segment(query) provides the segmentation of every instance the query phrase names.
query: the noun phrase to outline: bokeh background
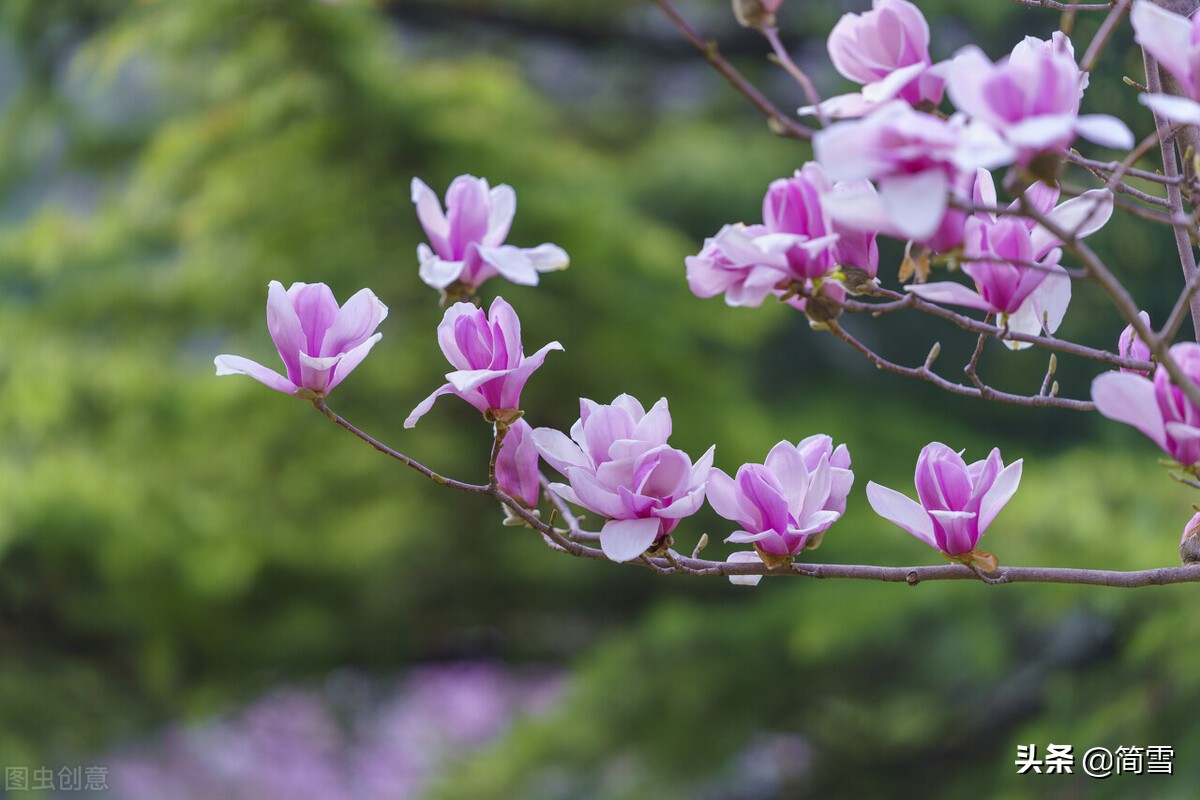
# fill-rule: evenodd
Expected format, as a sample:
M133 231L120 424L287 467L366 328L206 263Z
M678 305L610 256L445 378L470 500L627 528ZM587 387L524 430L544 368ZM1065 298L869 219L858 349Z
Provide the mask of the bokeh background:
M518 190L514 244L560 243L573 265L533 289L488 283L522 313L527 347L563 342L523 395L531 422L565 428L578 416L577 398L669 397L677 446L696 455L713 442L722 468L761 458L775 442L825 431L850 447L857 477L848 512L811 560L898 565L938 561L935 553L872 515L862 493L868 479L909 490L918 448L937 438L981 459L993 444L1026 463L1022 487L983 542L1006 564L1138 569L1172 564L1194 494L1169 481L1150 442L1099 418L1018 409L952 397L875 370L788 308L733 309L687 292L682 261L725 222L757 219L764 187L810 158L808 146L771 137L762 119L690 50L651 4L637 0L404 0L378 4L297 0L4 0L0 7L0 767L51 770L64 797L63 767L101 766L112 798L479 798L1090 797L1191 797L1200 777L1200 623L1194 586L1134 590L935 582L917 587L772 579L754 589L557 556L482 501L450 495L373 452L299 403L243 378L214 379L212 356L229 351L274 364L262 314L268 280L328 282L340 299L368 285L391 307L381 344L330 400L339 413L450 476L481 479L491 431L468 406L445 399L410 432L400 422L442 379L436 294L417 280L414 250L423 239L408 194L413 175L442 192L456 174L473 173ZM972 40L999 58L1023 35L1050 36L1060 15L999 0L925 0L937 60ZM1158 323L1180 286L1169 234L1122 217L1093 239ZM1016 776L1017 744L1075 746L1173 746L1174 776ZM765 43L734 25L726 1L680 0L680 8L785 109L802 103L801 93L765 61ZM944 374L954 375L974 344L937 321L898 316L847 323L887 354L914 364L940 339ZM789 0L779 15L786 43L826 95L850 89L828 66L823 40L840 14L867 4ZM1089 90L1084 110L1115 111L1143 135L1152 124L1120 77L1143 74L1128 31L1119 32ZM1062 335L1109 349L1122 325L1096 289L1080 286ZM988 344L981 370L995 385L1029 393L1041 383L1046 356ZM718 555L727 523L702 513L675 535L685 549L707 530ZM1063 394L1085 397L1097 367L1059 359ZM1079 15L1075 40L1083 48L1100 17ZM901 250L887 244L882 275L893 281Z

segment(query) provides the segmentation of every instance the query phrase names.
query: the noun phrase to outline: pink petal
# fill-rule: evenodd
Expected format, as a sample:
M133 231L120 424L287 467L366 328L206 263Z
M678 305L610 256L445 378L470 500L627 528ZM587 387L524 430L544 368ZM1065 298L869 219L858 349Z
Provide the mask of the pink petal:
M516 200L515 191L508 184L501 184L491 189L489 194L490 206L487 223L487 233L479 243L484 246L499 246L504 242L509 232L516 209Z
M1138 375L1113 371L1102 374L1093 381L1091 394L1099 412L1110 419L1133 426L1150 438L1161 448L1166 448L1166 438L1162 416L1155 397L1153 381Z
M948 180L946 174L940 169L932 169L911 175L895 175L886 177L879 182L879 196L887 213L887 217L904 236L913 239L924 239L936 231L945 213L947 202Z
M413 410L403 423L405 429L414 427L417 421L431 409L438 397L447 394L453 394L455 389L449 384L445 384L437 389L417 406Z
M546 427L533 430L533 438L538 451L544 460L561 473L565 474L566 468L570 466L589 468L593 466L578 444L573 441L560 431Z
M951 555L957 555L968 552L976 547L981 532L976 523L976 513L966 511L953 511L929 510L929 515L934 518L941 527L945 537L945 546L940 548Z
M868 500L873 510L881 517L891 522L932 547L938 547L934 537L933 526L929 516L921 505L901 493L873 482L868 483L866 490Z
M1134 146L1135 140L1132 132L1124 122L1110 115L1098 114L1080 115L1076 122L1075 129L1077 134L1097 144L1114 149L1129 150Z
M1130 20L1135 32L1135 41L1149 52L1164 67L1173 74L1186 86L1192 77L1189 57L1197 47L1191 42L1192 23L1185 17L1168 11L1146 0L1136 0L1130 13Z
M332 324L325 335L320 352L321 356L332 356L344 353L364 343L387 316L388 309L370 289L362 289L350 298L338 311Z
M278 281L271 281L269 285L266 314L268 330L275 345L285 365L288 379L297 385L300 380L300 369L299 354L306 348L306 337L299 317L286 291Z
M219 355L214 360L217 375L243 374L253 378L268 387L287 394L293 394L300 388L283 376L272 370L246 358L235 355Z
M448 245L449 225L437 195L420 179L414 177L411 184L411 198L416 207L417 217L433 248L438 254L448 258L452 257Z
M1019 459L1006 467L997 475L993 483L981 500L978 529L981 536L986 531L1001 509L1011 498L1018 488L1022 472L1023 460Z
M917 295L926 300L937 303L946 303L980 309L991 312L997 310L976 292L961 284L947 281L904 286L905 290Z

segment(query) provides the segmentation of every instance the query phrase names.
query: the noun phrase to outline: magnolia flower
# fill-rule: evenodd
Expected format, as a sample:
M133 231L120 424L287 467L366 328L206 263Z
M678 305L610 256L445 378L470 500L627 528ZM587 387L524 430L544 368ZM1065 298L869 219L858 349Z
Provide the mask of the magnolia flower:
M220 355L215 358L216 375L245 374L275 390L308 399L326 396L363 360L383 334L373 332L387 316L388 310L369 289L361 289L340 308L331 290L324 284L293 283L286 292L278 281L271 281L268 289L267 312L268 329L286 369L286 377L253 361L237 355Z
M514 190L508 184L490 188L486 179L463 175L454 179L446 194L446 212L442 208L435 193L417 177L412 180L412 199L430 244L418 245L419 273L422 280L433 288L444 289L457 282L472 290L488 279L498 274L517 284L536 285L542 272L567 268L569 260L565 251L551 243L532 248L519 248L505 243L515 213L516 199Z
M906 0L874 0L872 11L844 14L829 35L827 46L833 65L847 79L863 85L861 92L831 98L820 104L820 111L825 117L846 118L862 116L888 101L898 98L912 105L929 103L935 106L942 101L945 82L940 69L932 65L929 50L930 31L926 20L918 8ZM811 106L799 109L801 114L814 114L817 109Z
M495 469L497 482L500 489L530 508L536 506L540 492L538 464L538 455L531 426L522 418L509 425L497 456Z
M1184 527L1181 538L1179 549L1181 560L1186 564L1200 563L1200 515L1198 511L1188 522Z
M550 350L563 350L559 341L550 342L528 358L524 354L521 341L520 322L514 310L502 297L496 297L487 313L469 303L460 302L448 309L438 327L438 340L443 353L456 371L446 374L448 383L437 389L414 409L404 423L405 428L413 428L419 418L429 411L438 397L447 394L456 394L489 417L501 418L512 415L497 412L513 412L519 409L520 393L531 375L541 366Z
M1023 302L1047 276L1049 268L1056 265L1062 253L1059 248L1052 249L1044 261L1035 261L1030 231L1020 220L1006 216L993 221L985 221L977 217L967 218L964 231L964 256L966 260L961 270L974 280L977 292L955 282L940 282L907 286L907 290L928 300L979 308L1005 317L1016 312Z
M960 455L942 443L934 442L922 449L916 467L915 482L920 503L892 489L869 481L867 488L867 498L877 514L950 557L963 557L975 549L981 537L1018 488L1022 469L1022 459L1005 467L998 448L994 448L986 459L967 465Z
M738 224L724 226L716 236L708 239L700 253L685 259L689 287L698 297L711 297L722 292L729 306L759 306L770 294L782 295L788 284L795 282L810 285L812 281L831 274L836 268L832 249L837 237L833 234L817 239L809 239L804 235L772 234L762 225L747 226Z
M1137 334L1133 325L1129 324L1123 331L1118 340L1118 353L1123 358L1134 360L1150 361L1152 356L1150 348ZM1150 326L1150 318L1147 312L1141 310L1138 315L1146 327ZM1143 371L1122 367L1120 371L1142 375L1147 374Z
M681 519L696 513L702 504L715 448L710 448L694 465L685 453L666 445L672 426L666 399L661 399L648 413L636 399L623 394L606 406L581 398L581 418L571 427L571 438L550 428L538 428L533 433L539 454L568 479L569 484L551 483L551 489L568 501L608 518L600 533L601 549L613 561L628 561L640 555L673 530Z
M1139 95L1139 100L1160 115L1172 121L1192 125L1200 124L1200 84L1200 14L1193 14L1191 19L1171 12L1145 0L1135 0L1130 17L1135 33L1135 40L1140 45L1177 79L1186 96L1182 97L1164 93Z
M765 563L775 565L785 557L797 555L809 542L810 538L822 533L842 516L853 481L849 454L843 444L834 452L830 436L815 436L793 445L783 440L770 451L763 464L743 464L733 478L715 467L709 475L707 493L709 502L717 514L743 527L724 541L738 543L753 543Z
M1079 106L1088 78L1076 65L1070 39L1057 31L1049 42L1028 37L1016 46L1008 57L994 64L974 45L960 51L952 63L948 88L951 99L958 110L991 126L1016 148L1019 162L1026 165L1040 152L1065 150L1078 134L1099 144L1119 148L1128 148L1134 145L1133 135L1124 123L1109 115L1079 115Z
M1059 263L1061 240L1031 219L980 211L964 221L964 256L971 261L963 265L963 271L976 282L977 293L955 282L938 282L905 287L927 300L968 306L1004 315L1004 322L1010 331L1034 335L1043 330L1051 334L1059 328L1071 298L1071 280ZM1105 189L1092 190L1058 205L1059 190L1038 182L1025 191L1024 200L1037 212L1046 216L1054 225L1083 238L1099 230L1111 217L1113 206L1112 193ZM990 173L980 170L975 178L974 201L977 205L996 206L996 192ZM1013 350L1027 347L1028 343L1005 341ZM1016 213L1021 207L1021 201L1014 201L1007 209Z
M920 240L933 235L945 216L948 194L962 173L1011 162L1012 150L987 126L964 124L963 120L948 121L916 111L903 101L893 101L863 119L835 123L816 133L813 140L815 158L833 181L873 180L878 194L865 191L847 191L826 195L822 202L833 218L851 227L868 228L873 220L876 228L893 231L901 237Z
M1110 371L1099 376L1093 381L1091 394L1098 411L1108 418L1133 426L1150 438L1173 459L1184 467L1200 466L1200 409L1193 405L1181 388L1173 383L1165 367L1159 364L1152 380L1132 372ZM1173 345L1168 352L1184 374L1193 382L1200 382L1200 344L1188 342Z
M769 186L763 201L763 221L767 232L800 235L812 240L820 240L832 233L838 235L832 246L833 260L842 268L854 268L864 273L867 279L874 279L878 270L877 226L869 225L863 228L847 226L831 219L821 200L824 196L833 193L861 192L874 193L874 187L866 180L832 183L819 163L809 161L791 177L775 180Z

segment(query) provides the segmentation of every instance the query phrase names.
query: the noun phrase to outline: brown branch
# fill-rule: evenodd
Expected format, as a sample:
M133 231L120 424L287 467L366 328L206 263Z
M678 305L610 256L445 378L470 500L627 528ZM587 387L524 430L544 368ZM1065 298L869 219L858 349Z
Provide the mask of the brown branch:
M1080 4L1059 2L1056 0L1013 0L1013 2L1029 7L1046 9L1060 11L1105 11L1109 10L1113 7L1113 3Z
M832 334L848 344L869 360L879 369L901 375L927 381L950 393L1007 403L1020 406L1061 408L1079 411L1095 411L1095 406L1093 402L1052 396L1034 396L1019 395L1000 391L986 385L978 386L967 386L950 381L933 371L929 360L919 367L905 367L882 357L850 334L835 321L825 323Z

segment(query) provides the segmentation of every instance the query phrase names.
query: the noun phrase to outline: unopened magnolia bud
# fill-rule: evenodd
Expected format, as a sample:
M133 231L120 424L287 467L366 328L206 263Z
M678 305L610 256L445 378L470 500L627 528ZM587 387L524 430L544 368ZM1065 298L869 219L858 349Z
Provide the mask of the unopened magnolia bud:
M773 27L775 23L774 14L782 4L783 0L732 0L732 5L735 16L740 24L746 27Z
M1191 564L1200 563L1200 535L1200 511L1189 520L1185 526L1181 540L1179 550L1181 559L1184 564Z

